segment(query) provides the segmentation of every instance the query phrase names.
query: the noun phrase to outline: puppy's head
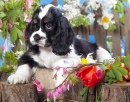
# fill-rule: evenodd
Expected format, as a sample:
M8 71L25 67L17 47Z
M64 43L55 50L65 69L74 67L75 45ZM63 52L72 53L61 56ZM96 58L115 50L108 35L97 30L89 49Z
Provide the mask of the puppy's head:
M28 40L26 42L29 46L30 48L34 46L36 46L47 47L52 46L52 49L55 54L61 55L65 55L70 52L69 46L71 45L74 37L73 31L70 26L68 20L64 17L62 15L58 9L54 6L51 4L46 5L40 6L34 13L31 22L27 25L26 29L26 33L25 33Z

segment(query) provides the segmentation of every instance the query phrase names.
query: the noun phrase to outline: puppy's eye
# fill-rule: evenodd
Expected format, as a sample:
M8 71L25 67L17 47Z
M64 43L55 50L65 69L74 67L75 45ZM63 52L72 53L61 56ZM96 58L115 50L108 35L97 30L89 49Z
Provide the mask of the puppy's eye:
M37 24L37 20L33 20L34 23Z
M52 24L48 23L45 25L46 29L52 29Z

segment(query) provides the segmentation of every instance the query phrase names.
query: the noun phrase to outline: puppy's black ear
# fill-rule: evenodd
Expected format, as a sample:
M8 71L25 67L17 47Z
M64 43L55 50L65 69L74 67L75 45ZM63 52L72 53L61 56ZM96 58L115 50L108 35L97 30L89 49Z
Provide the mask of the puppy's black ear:
M32 20L26 27L25 35L27 39L26 42L27 46L30 48L34 48L35 46L30 43L30 39L32 32L31 33L32 29Z
M73 42L74 36L74 32L69 24L68 20L66 19L68 18L66 18L62 16L62 18L61 16L58 22L58 26L57 24L58 28L57 26L58 32L54 38L53 40L52 47L54 53L58 55L65 55L69 53L71 51L69 47L70 47L70 46Z

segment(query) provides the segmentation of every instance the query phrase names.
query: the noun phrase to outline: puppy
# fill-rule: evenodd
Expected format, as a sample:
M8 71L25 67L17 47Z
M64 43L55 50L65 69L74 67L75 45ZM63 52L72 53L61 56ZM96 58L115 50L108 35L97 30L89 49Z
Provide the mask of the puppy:
M95 43L91 43L83 39L76 38L73 30L69 24L68 20L64 17L56 7L51 4L46 4L48 5L43 5L38 8L34 13L31 22L27 25L26 30L26 35L27 39L26 44L28 45L29 49L19 60L18 64L18 68L15 74L10 75L7 80L10 84L27 83L30 78L34 73L36 70L36 68L55 68L56 66L65 67L74 67L81 63L81 58L86 57L89 53L93 53L93 58L97 60L102 61L105 59L111 59L110 55L106 50L99 46ZM60 84L63 80L62 74L63 74L62 70L61 70L57 73L59 77L56 81L56 86Z

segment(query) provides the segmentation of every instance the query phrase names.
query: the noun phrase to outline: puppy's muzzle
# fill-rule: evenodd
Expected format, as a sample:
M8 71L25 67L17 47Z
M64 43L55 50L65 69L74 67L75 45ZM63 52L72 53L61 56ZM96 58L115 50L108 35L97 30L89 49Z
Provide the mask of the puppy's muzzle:
M37 34L36 33L33 37L36 42L37 42L42 39L45 39L45 37L39 37L41 36Z

